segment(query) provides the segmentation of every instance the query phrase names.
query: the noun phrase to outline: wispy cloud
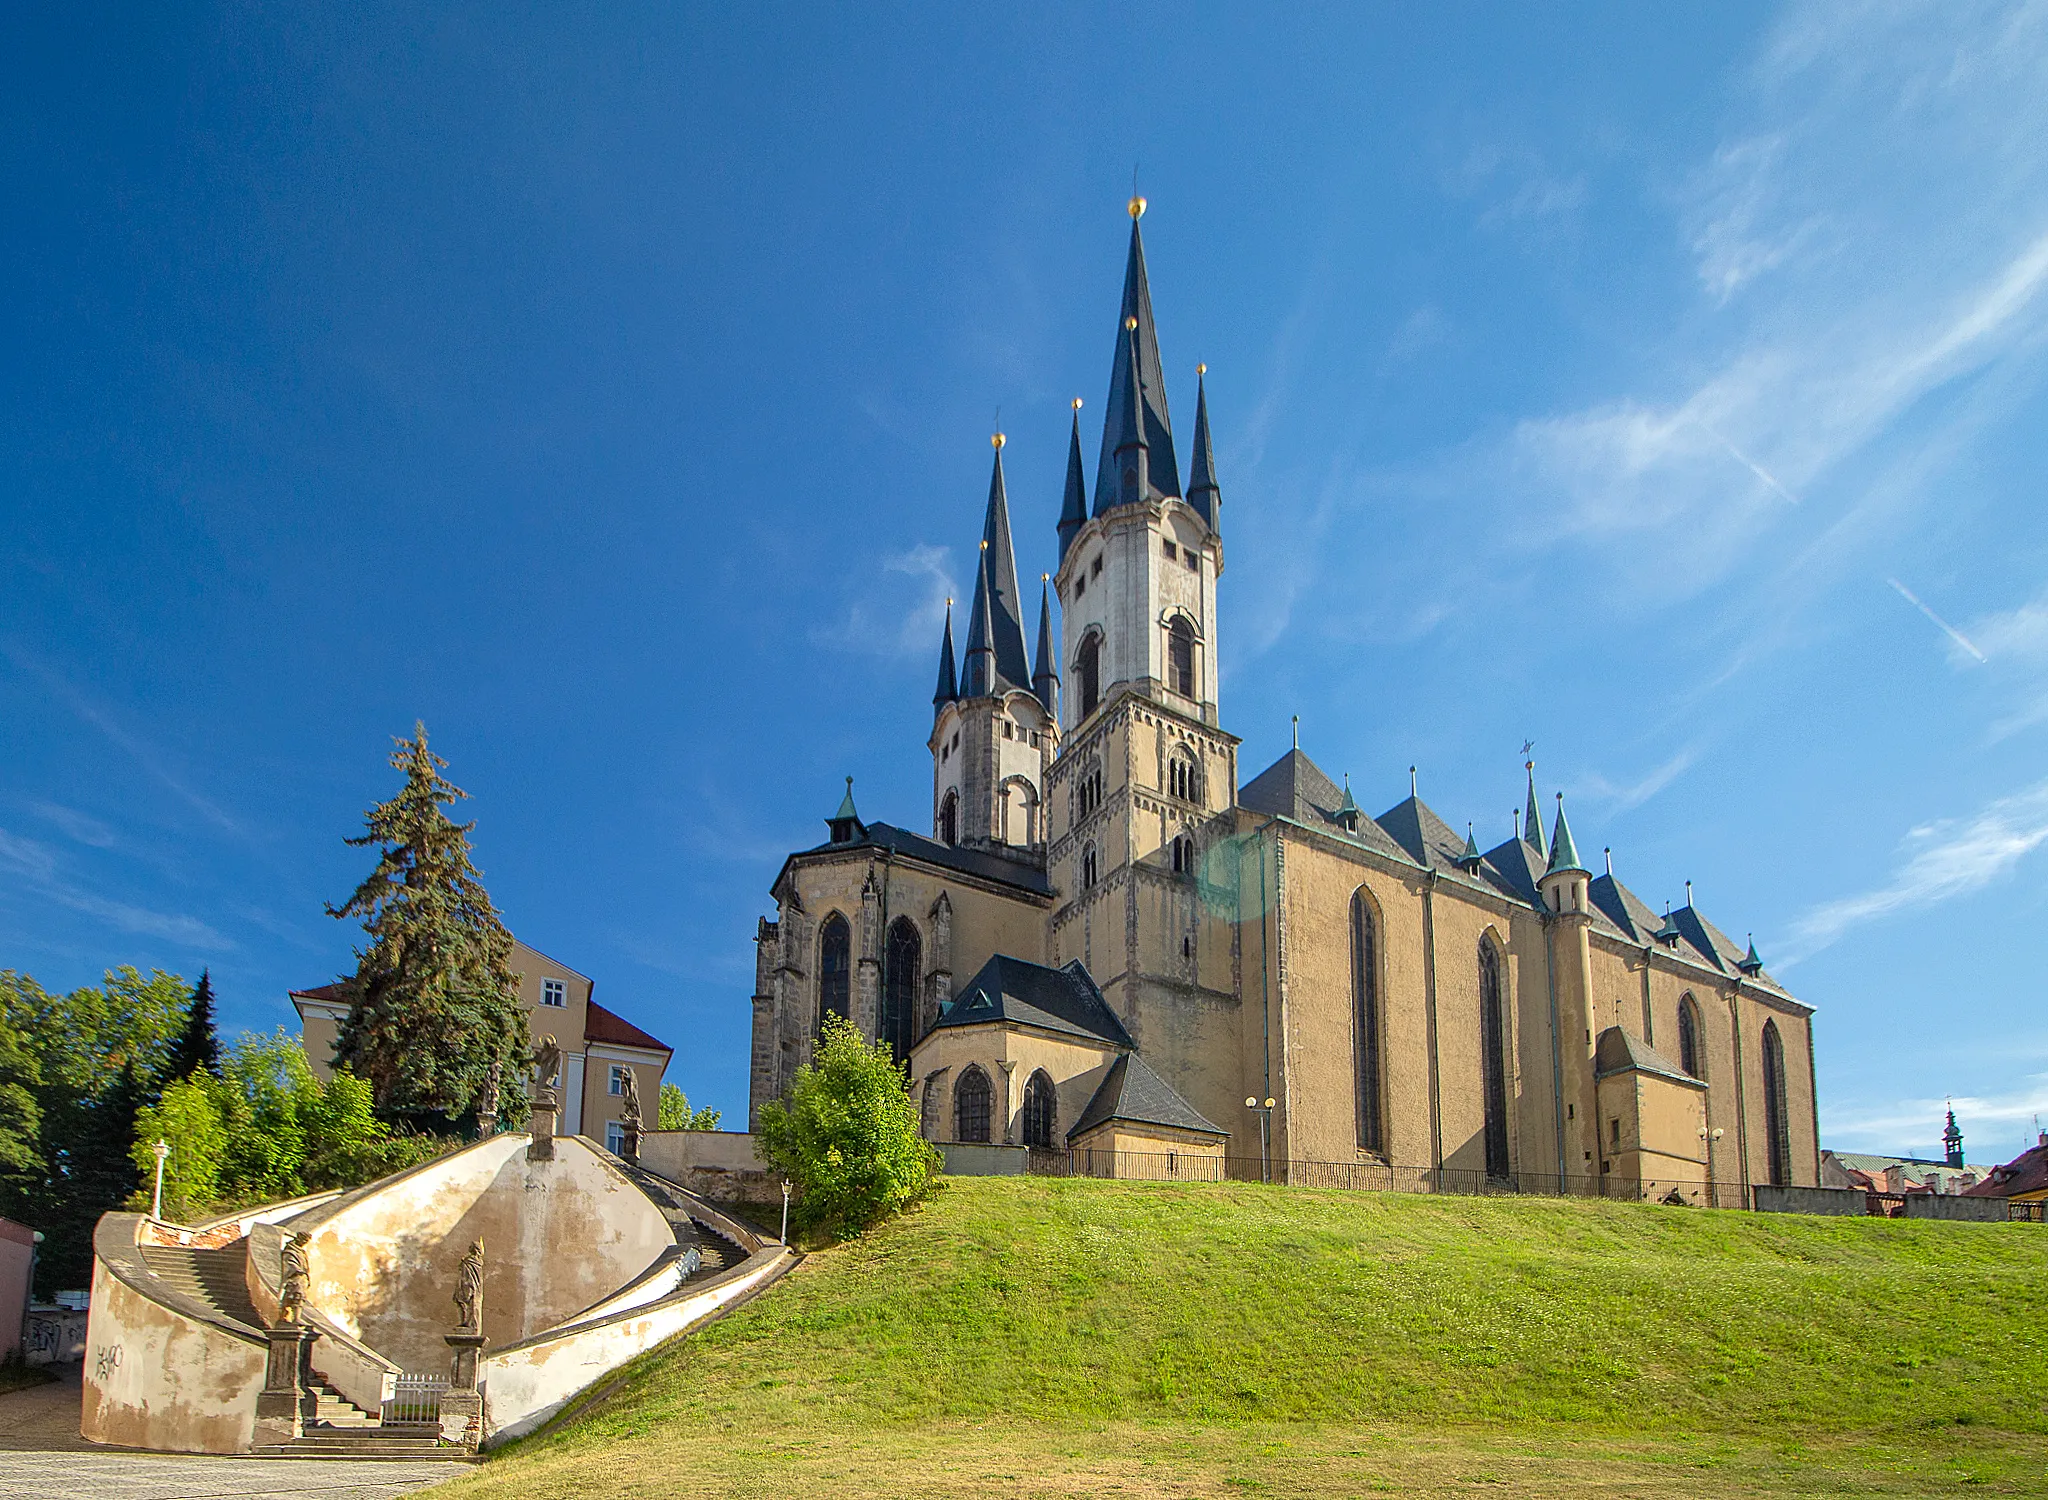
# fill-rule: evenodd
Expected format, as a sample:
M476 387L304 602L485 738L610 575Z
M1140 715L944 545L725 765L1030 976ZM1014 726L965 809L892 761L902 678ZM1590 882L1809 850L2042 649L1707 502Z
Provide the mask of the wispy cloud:
M44 844L0 829L0 872L12 873L20 884L49 901L97 919L123 932L155 937L198 951L225 951L235 946L230 940L199 919L183 915L161 913L107 898L80 887L62 874L56 854Z
M1629 810L1646 802L1670 785L1693 764L1697 756L1697 748L1687 747L1634 782L1617 783L1598 773L1589 773L1580 780L1577 791L1582 795L1607 802L1611 811L1618 812Z
M95 848L112 848L118 840L110 827L87 814L59 804L40 801L30 804L30 811L54 825L75 842Z
M1994 740L2048 720L2048 591L2012 609L1986 615L1971 623L1970 638L1984 646L1984 658L1996 659L1994 671L2005 691L2003 715L1991 726Z
M1824 1141L1832 1147L1938 1155L1938 1136L1948 1108L1953 1107L1966 1130L1966 1158L1973 1164L1994 1165L2010 1159L2034 1141L2035 1120L2048 1118L2048 1071L2023 1078L2017 1087L2004 1093L1853 1102L1822 1108L1821 1121Z
M1965 636L1946 621L1896 578L1889 578L1889 585L1949 637L1952 643L1980 663L1988 661L1985 654Z
M907 658L928 653L935 661L948 599L959 598L948 567L949 549L920 543L904 551L884 556L866 591L851 602L837 623L812 630L813 642L857 652Z
M1898 912L1927 907L1981 890L2010 873L2031 852L2048 840L2048 780L2019 793L1997 800L1968 819L1936 821L1911 829L1902 844L1903 860L1886 883L1871 890L1818 905L1795 920L1782 947L1786 955L1779 967L1787 967L1830 945L1856 927Z

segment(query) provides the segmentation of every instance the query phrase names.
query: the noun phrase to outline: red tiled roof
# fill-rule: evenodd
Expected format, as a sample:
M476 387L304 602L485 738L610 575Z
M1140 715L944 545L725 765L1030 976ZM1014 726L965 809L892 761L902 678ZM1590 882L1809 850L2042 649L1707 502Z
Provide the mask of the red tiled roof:
M2007 1165L1995 1168L1985 1180L1965 1190L1966 1195L2007 1198L2048 1188L2048 1144L2034 1146Z
M289 991L291 998L303 998L317 1001L338 1002L347 998L346 983L338 980L331 983L311 988Z
M592 1000L586 1008L585 1042L601 1042L660 1051L672 1055L673 1048Z

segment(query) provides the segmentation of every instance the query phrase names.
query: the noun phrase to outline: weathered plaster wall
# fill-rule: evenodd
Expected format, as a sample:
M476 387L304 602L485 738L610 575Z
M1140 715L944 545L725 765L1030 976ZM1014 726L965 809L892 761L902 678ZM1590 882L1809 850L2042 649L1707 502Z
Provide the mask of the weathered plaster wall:
M979 1064L991 1081L990 1145L1022 1144L1023 1091L1034 1072L1043 1069L1053 1081L1057 1103L1053 1137L1055 1149L1065 1144L1065 1135L1091 1099L1117 1054L1115 1048L1002 1023L944 1028L930 1033L912 1053L913 1097L923 1109L928 1087L932 1098L925 1115L925 1134L935 1142L955 1139L954 1090L968 1066Z
M309 1300L347 1331L408 1370L440 1371L450 1359L444 1336L456 1326L453 1295L460 1263L473 1239L485 1244L485 1331L494 1344L526 1338L573 1316L640 1274L674 1241L666 1221L652 1203L587 1142L558 1137L553 1161L527 1162L525 1136L503 1134L314 1214L303 1227L311 1233Z
M80 1433L92 1442L169 1451L224 1453L246 1451L252 1443L257 1396L264 1383L266 1348L156 1303L115 1276L102 1260L95 1261Z

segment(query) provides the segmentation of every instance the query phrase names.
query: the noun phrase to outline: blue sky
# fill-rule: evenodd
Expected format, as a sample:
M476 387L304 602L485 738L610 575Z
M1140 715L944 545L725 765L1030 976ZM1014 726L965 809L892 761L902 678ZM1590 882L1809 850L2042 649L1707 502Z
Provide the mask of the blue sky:
M1051 566L1069 399L1100 416L1135 163L1173 411L1186 446L1196 361L1206 361L1224 494L1223 711L1251 774L1281 754L1297 712L1305 749L1379 808L1402 798L1412 762L1427 800L1487 844L1508 834L1525 737L1580 837L1649 901L1697 899L1819 1012L1824 1141L1931 1153L1951 1094L1977 1161L2011 1157L2048 1107L2048 1027L2034 937L2048 906L2048 394L2048 11L1824 6L806 9L417 7L15 11L0 50L0 276L0 963L68 987L119 961L215 975L232 1027L288 1022L284 991L350 967L350 930L322 914L366 868L342 840L390 786L388 739L423 718L472 799L479 865L517 933L596 978L597 996L670 1040L692 1099L743 1114L753 926L782 853L817 841L848 773L865 815L918 826L928 807L929 692L942 599L968 582L998 409L1022 573Z

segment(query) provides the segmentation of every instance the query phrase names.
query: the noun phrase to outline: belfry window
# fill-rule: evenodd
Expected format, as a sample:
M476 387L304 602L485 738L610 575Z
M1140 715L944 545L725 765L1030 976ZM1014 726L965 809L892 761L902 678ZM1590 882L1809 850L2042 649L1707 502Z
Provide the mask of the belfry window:
M988 1144L990 1137L992 1092L989 1077L978 1065L971 1065L962 1075L955 1089L955 1140L962 1143Z
M1173 691L1185 697L1196 697L1193 630L1184 617L1176 617L1169 628L1168 653L1169 683Z
M1165 540L1162 545L1164 558L1169 561L1177 560L1178 550L1175 543L1171 540Z
M1769 1182L1774 1186L1789 1185L1791 1176L1789 1130L1785 1062L1781 1037L1774 1020L1765 1022L1762 1035L1762 1064Z
M1168 790L1174 797L1198 803L1201 799L1201 777L1199 765L1187 753L1176 751L1169 761L1168 772Z
M1084 720L1095 712L1099 702L1100 682L1100 636L1090 635L1081 646L1076 665L1080 689L1080 718Z
M843 916L835 912L828 917L822 926L820 936L819 983L819 1024L827 1014L849 1020L850 970L850 926Z
M1482 1086L1484 1103L1484 1137L1486 1174L1491 1178L1506 1178L1510 1174L1502 990L1499 956L1491 943L1482 937L1478 955L1480 985Z
M1193 874L1195 862L1195 853L1193 839L1185 833L1174 838L1171 846L1172 868L1175 874Z
M1091 844L1084 847L1081 862L1081 884L1084 891L1092 890L1097 883L1098 873L1098 862L1096 848Z
M1053 1148L1057 1106L1056 1090L1050 1077L1041 1069L1033 1073L1026 1086L1023 1102L1022 1125L1024 1144L1034 1149L1047 1150Z

